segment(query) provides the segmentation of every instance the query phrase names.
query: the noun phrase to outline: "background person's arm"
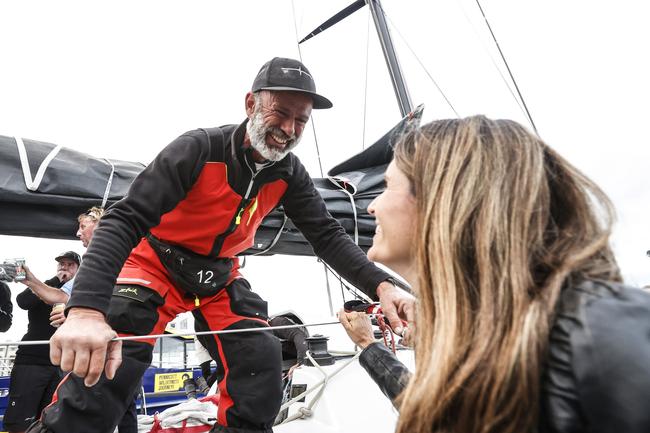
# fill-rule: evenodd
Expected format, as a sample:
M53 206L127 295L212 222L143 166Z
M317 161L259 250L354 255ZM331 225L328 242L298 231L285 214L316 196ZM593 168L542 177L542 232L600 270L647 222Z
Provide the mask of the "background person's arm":
M27 266L23 265L26 276L24 280L20 281L23 284L27 285L32 291L36 295L47 304L52 305L56 303L66 303L70 296L58 288L52 287L44 283L34 276Z

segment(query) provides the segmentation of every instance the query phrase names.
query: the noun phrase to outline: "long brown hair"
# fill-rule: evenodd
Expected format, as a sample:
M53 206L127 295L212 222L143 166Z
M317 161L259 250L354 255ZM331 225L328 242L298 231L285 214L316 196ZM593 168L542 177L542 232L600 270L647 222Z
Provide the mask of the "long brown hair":
M397 432L519 433L535 431L537 425L541 374L556 302L562 288L585 279L620 280L620 273L609 245L609 237L614 217L613 207L603 191L538 138L516 122L476 117L432 122L409 134L396 145L394 161L410 180L417 203L418 238L417 252L418 280L415 347L416 372L401 397Z

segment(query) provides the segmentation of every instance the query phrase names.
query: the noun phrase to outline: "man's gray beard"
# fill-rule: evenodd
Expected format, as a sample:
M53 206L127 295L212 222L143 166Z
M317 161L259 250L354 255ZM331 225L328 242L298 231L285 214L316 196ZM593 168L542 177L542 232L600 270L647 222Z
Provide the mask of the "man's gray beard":
M252 117L245 126L252 146L264 159L272 161L281 161L290 151L296 147L299 142L301 137L290 137L293 141L282 150L275 149L270 147L266 144L266 136L269 131L273 129L265 126L261 111L256 108Z

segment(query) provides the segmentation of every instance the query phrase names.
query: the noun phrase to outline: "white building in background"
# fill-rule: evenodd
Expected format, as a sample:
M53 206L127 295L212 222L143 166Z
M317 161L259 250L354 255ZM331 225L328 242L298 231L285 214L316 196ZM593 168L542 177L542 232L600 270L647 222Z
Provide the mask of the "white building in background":
M154 347L152 362L152 366L162 368L186 368L195 365L194 356L194 340L192 335L178 338L162 338L158 339ZM165 333L175 334L194 333L194 319L191 313L181 313L173 320L166 325Z

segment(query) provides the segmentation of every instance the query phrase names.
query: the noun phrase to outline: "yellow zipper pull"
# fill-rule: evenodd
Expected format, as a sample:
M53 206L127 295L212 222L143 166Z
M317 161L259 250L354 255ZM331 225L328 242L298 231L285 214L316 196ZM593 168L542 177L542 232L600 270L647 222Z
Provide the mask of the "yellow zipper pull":
M243 211L244 213L244 208L241 208L238 212L235 222L237 226L238 225L241 223L241 218Z
M199 307L200 305L200 301L197 295L195 295L195 299L194 302L196 307Z

